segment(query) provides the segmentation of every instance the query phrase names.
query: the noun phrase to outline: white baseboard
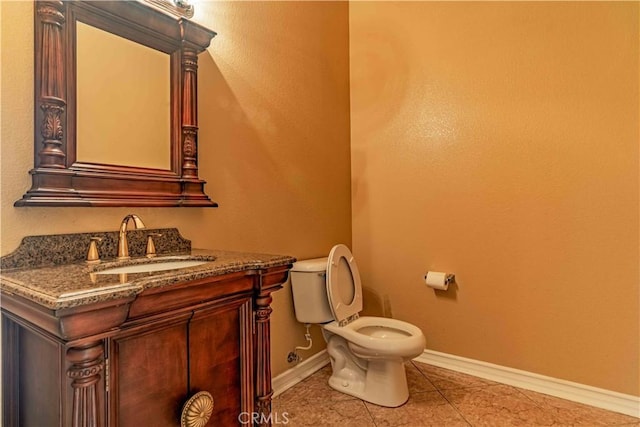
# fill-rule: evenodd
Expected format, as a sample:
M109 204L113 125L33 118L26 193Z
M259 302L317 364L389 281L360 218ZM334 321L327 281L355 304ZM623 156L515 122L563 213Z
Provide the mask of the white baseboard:
M620 393L564 380L558 379L520 370L430 350L425 350L423 354L414 359L416 361L448 369L525 389L534 391L608 410L640 418L640 397Z
M330 361L328 353L327 353L326 349L319 352L272 379L272 387L274 391L273 397L278 395L297 384L317 371L327 365Z

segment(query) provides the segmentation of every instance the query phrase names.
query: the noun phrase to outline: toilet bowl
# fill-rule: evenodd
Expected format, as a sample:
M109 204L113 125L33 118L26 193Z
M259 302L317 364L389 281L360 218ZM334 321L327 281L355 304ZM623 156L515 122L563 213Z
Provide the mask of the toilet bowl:
M349 347L355 356L368 358L401 357L405 359L411 359L421 354L424 350L425 340L421 330L412 324L395 319L367 316L359 318L344 326L340 326L336 321L322 325L325 330L345 338L349 343Z
M405 403L409 397L404 363L422 353L425 347L425 337L419 328L409 323L394 319L359 315L363 305L361 281L354 257L345 245L335 245L328 257L296 262L291 271L291 281L297 320L304 323L317 323L321 325L332 365L332 374L329 380L330 386L339 391L382 406L396 407Z

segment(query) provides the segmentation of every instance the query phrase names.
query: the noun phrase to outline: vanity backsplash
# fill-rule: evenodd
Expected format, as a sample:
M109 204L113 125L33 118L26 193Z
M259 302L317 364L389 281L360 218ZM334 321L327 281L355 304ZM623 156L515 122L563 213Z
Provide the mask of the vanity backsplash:
M119 231L114 231L102 232L32 236L24 237L18 248L12 253L0 258L0 269L5 270L32 268L69 264L86 260L89 247L92 238L97 237L103 239L97 244L100 260L113 260L117 255ZM151 229L146 228L127 231L129 254L132 258L145 256L148 235L153 234L153 240L158 255L173 254L189 254L191 250L191 241L182 237L177 228Z

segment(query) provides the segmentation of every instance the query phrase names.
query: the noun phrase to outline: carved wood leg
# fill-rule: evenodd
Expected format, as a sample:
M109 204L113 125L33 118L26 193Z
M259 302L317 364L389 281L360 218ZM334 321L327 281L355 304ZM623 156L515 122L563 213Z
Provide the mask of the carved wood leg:
M18 408L19 390L19 378L20 360L18 356L19 352L19 329L18 325L2 314L2 380L3 418L2 425L6 427L16 427L20 425L19 420Z
M71 365L66 374L72 379L73 397L72 422L72 427L99 427L101 423L100 416L101 407L99 404L98 392L96 384L100 381L100 373L104 367L104 351L102 341L97 341L81 347L75 347L68 349L66 356Z
M241 412L245 414L250 414L255 411L254 392L255 367L254 363L253 336L254 325L253 324L254 315L251 303L247 302L240 307L240 312L241 326L240 330L241 362L241 394L242 398L241 407ZM238 417L242 416L238 413Z
M260 415L258 419L261 426L266 426L271 425L271 400L273 393L271 381L270 350L270 315L272 311L270 304L272 300L270 292L265 294L260 293L256 300L256 343L257 355L256 366L257 370L256 381L256 406L255 411Z

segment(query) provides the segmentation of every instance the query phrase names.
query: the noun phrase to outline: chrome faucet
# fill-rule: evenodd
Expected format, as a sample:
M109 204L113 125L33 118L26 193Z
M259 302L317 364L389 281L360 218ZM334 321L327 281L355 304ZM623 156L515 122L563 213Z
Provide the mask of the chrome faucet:
M130 258L128 248L127 233L127 227L130 220L133 219L135 229L146 228L143 222L136 214L130 214L125 216L120 226L118 242L117 260L125 260Z

